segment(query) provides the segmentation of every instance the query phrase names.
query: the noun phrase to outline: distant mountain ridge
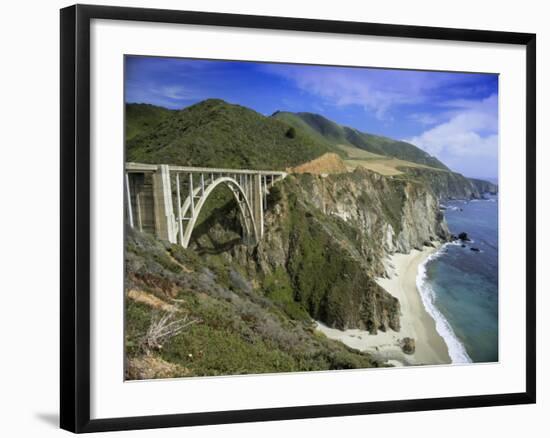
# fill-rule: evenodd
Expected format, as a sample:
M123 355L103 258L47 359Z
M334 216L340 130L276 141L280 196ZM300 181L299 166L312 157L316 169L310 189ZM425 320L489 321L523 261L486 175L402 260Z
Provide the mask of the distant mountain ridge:
M401 141L385 137L362 132L356 129L340 125L318 114L303 112L296 113L277 111L272 116L291 125L305 130L316 138L321 139L326 142L333 145L341 144L354 146L372 153L400 159L432 167L446 170L450 170L446 165L436 158L430 155L421 149L411 144Z
M442 197L476 197L485 192L498 193L498 186L487 181L465 177L453 172L436 158L408 143L361 132L355 129L343 126L320 115L311 113L276 112L268 117L248 108L228 103L220 99L208 99L180 110L172 110L148 104L126 103L126 160L149 163L165 163L197 166L283 170L299 166L317 159L326 154L335 154L345 159L349 158L350 150L372 155L373 159L388 158L402 160L398 163L412 168L416 165L429 167L404 170L405 174L428 182L436 180L440 181L433 191ZM453 175L438 175L432 172L450 171Z

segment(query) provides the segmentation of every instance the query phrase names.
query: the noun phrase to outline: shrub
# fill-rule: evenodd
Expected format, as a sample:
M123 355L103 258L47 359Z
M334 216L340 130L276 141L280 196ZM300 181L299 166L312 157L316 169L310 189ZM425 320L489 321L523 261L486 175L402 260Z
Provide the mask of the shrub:
M142 347L145 352L149 353L153 350L161 350L165 342L181 333L185 329L194 324L201 321L197 319L190 319L188 315L186 315L180 319L176 319L175 312L166 312L163 316L159 318L158 315L153 315L151 323L142 341Z

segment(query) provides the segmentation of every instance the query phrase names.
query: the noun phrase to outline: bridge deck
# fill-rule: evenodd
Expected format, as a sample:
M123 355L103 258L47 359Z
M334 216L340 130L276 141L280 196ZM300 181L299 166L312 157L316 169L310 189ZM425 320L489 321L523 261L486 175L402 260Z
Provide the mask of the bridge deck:
M243 174L266 175L270 175L283 177L287 177L287 172L271 170L260 170L238 169L214 168L201 167L183 166L168 165L169 171L188 173L204 173L208 174L212 173L217 174ZM126 171L131 173L140 172L156 172L159 165L153 164L127 162L126 165Z

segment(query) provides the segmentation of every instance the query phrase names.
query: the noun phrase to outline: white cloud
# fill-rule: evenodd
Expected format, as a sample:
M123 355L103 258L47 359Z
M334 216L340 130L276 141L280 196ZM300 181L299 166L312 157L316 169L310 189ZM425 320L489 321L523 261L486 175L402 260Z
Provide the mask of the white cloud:
M127 95L131 95L129 102L140 103L146 102L168 108L177 109L181 108L190 102L201 100L205 98L198 90L191 90L183 86L175 85L158 86L153 83L142 84L129 81L126 84Z
M426 126L436 124L438 120L436 117L431 114L425 113L412 113L407 117L411 120Z
M294 78L299 88L306 90L310 93L320 96L328 100L332 104L339 106L343 106L353 104L358 105L370 110L374 111L377 117L381 118L391 106L397 103L403 103L411 99L405 95L401 95L394 91L377 89L367 81L352 77L348 74L344 74L336 72L329 74L317 74L317 72L308 72L305 74L297 74Z
M426 91L435 89L448 79L440 78L426 72L406 72L390 70L339 68L326 67L320 68L313 67L307 68L263 66L263 70L283 77L294 82L299 89L306 93L321 97L327 104L339 106L354 105L360 106L376 115L380 119L388 119L387 112L393 107L404 104L412 104L424 102L427 98Z
M448 114L449 120L425 131L421 134L406 140L438 158L451 166L460 167L465 162L464 158L469 158L468 163L475 163L467 169L461 168L456 170L468 173L478 172L483 169L472 159L479 158L479 163L484 163L496 169L498 153L498 100L496 94L480 101L463 100L448 102L444 105L452 108Z
M164 86L159 89L151 90L154 92L169 99L178 100L187 100L194 99L198 93L189 90L185 87L177 85L171 86Z

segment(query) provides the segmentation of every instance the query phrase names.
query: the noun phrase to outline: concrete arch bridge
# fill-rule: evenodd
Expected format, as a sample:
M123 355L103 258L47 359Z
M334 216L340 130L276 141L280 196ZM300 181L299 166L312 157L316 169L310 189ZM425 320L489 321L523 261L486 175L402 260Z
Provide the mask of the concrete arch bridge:
M126 163L125 176L125 199L126 221L130 227L153 233L159 238L188 247L192 233L200 213L211 193L222 185L230 189L238 205L243 227L244 240L253 244L258 243L264 234L264 212L267 206L267 195L274 184L286 177L287 173L279 171L256 171L252 170L209 168L133 163Z

